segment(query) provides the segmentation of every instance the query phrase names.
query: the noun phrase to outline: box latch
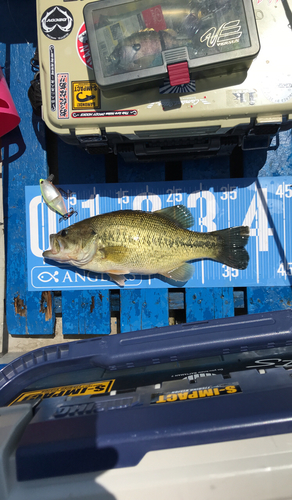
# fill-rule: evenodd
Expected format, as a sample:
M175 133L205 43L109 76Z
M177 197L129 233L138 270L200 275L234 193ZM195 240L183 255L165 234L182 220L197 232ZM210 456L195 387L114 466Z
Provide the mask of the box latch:
M173 86L189 83L190 82L190 78L188 66L188 64L185 60L185 62L181 62L173 64L168 65L167 68L169 77L170 85Z

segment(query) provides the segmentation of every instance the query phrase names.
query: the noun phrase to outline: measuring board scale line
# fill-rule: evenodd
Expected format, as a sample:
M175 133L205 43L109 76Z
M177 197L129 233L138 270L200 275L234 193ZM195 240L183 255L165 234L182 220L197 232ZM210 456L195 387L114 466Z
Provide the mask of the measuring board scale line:
M283 202L286 214L289 210L292 194L292 177L284 178L238 179L204 181L145 183L107 185L81 186L82 198L78 186L66 186L71 192L74 207L78 212L78 216L73 221L57 223L57 216L43 203L37 186L26 187L26 201L28 260L29 290L49 290L102 288L114 288L118 286L99 275L75 268L70 268L43 263L42 252L49 247L49 234L62 229L73 222L101 213L125 209L157 210L177 204L186 204L194 216L195 224L191 229L201 233L238 225L248 225L250 229L250 237L247 247L250 257L248 268L243 271L235 270L209 260L194 261L194 276L186 283L185 287L248 286L289 286L292 278L292 256L291 241L286 239L284 248L283 209ZM163 288L172 286L162 280L143 276L126 281L126 287L151 288ZM290 230L285 223L285 233ZM228 208L232 201L232 208Z
M283 207L283 249L286 249L286 237L289 239L291 224L291 211L288 207L289 199L290 194L289 191L290 187L285 181L285 177L292 173L291 136L291 131L282 131L272 140L270 150L266 151L262 150L255 151L244 151L243 157L244 167L244 176L248 178L257 173L260 178L274 176L278 178L279 184L278 198ZM289 308L292 303L292 293L291 286L283 287L275 287L272 281L269 287L247 287L246 292L247 297L246 304L248 313L272 311L278 309ZM289 274L289 264L284 260L277 270L283 275L285 280L289 279L285 270L286 268ZM285 231L287 226L288 232ZM281 180L283 180L281 188ZM286 211L286 204L288 209Z
M120 299L119 308L119 317L118 328L121 333L127 333L132 331L155 327L168 326L170 313L169 309L169 297L168 290L163 288L147 289L139 289L135 288L131 289L125 287L118 291ZM118 179L121 185L136 182L143 183L147 185L147 181L151 180L151 182L160 181L165 181L167 177L167 165L162 162L155 162L155 164L139 162L139 167L131 168L129 163L126 164L119 154L117 158L118 174ZM121 198L121 209L125 204L126 198L123 197L129 193L123 193L126 190L118 191Z
M58 136L58 172L58 185L62 184L66 185L67 198L64 201L68 209L76 207L76 199L72 191L67 187L66 183L70 178L70 184L78 184L81 194L81 198L86 199L84 210L85 214L84 219L92 214L97 215L99 212L99 198L94 186L96 184L100 185L106 182L106 167L107 157L104 155L89 155L82 150L64 142ZM71 288L62 290L60 298L60 305L59 312L62 312L62 333L64 336L107 335L111 333L110 290L90 289L71 290ZM87 191L83 189L82 183L94 185L90 196L86 201ZM51 232L57 232L60 226L57 218L53 220L56 227ZM73 224L76 220L74 215L68 220L68 224ZM56 269L52 274L57 279L59 278ZM48 274L45 278L51 277ZM45 225L49 222L44 221Z
M289 210L289 194L290 187L285 181L285 176L289 176L292 171L292 159L291 148L292 140L291 131L282 131L272 140L270 149L267 151L244 151L243 159L244 163L244 177L250 177L259 170L258 175L260 178L274 176L278 178L279 184L278 198L283 207L283 248L285 251L287 238L289 239L291 224L291 210ZM282 287L275 287L273 281L269 287L247 287L246 292L247 298L246 305L248 314L260 312L272 311L278 309L283 309L291 307L292 301L292 294L291 283L289 282L290 286ZM288 276L291 272L291 266L285 257L284 251L284 258L277 271L283 275L285 280L289 280ZM281 179L283 181L281 186Z

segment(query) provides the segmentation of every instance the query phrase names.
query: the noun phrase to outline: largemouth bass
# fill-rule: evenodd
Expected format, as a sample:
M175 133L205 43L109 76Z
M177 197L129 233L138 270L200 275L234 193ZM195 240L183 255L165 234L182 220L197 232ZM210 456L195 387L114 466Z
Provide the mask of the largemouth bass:
M61 263L69 264L79 268L99 273L107 273L111 279L123 287L126 274L152 275L159 274L171 280L182 282L187 282L192 276L195 268L187 262L198 259L211 259L236 269L244 269L248 266L249 256L245 248L249 237L249 227L242 226L206 233L201 233L187 230L195 223L190 212L183 204L153 212L126 210L102 214L78 222L56 234L50 235L50 249L43 252L43 257Z
M161 53L164 50L173 48L181 45L185 45L185 42L182 42L176 39L175 32L172 30L165 30L157 32L147 28L146 30L134 33L119 42L108 58L111 63L121 70L133 70L144 69L150 67L156 55Z

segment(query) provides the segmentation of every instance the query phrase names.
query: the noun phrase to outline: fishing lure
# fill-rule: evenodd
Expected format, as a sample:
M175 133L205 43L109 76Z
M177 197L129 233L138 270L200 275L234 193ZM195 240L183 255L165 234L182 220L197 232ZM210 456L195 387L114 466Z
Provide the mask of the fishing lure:
M59 222L66 220L74 214L77 215L77 211L74 211L73 208L68 212L63 198L60 191L54 186L52 182L54 178L53 173L46 179L40 179L40 189L44 200L47 205L53 210L63 216L59 220Z

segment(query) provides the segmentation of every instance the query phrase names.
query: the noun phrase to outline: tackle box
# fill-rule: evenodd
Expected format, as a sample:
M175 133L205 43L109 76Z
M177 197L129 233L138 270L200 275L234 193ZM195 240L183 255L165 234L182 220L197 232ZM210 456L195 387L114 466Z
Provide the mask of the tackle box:
M103 153L114 152L127 161L169 160L194 158L203 154L211 156L230 153L237 144L244 150L265 149L269 147L271 137L279 131L291 129L292 123L292 86L291 79L292 63L285 50L291 43L291 0L283 2L263 0L230 0L179 2L122 2L115 0L104 2L67 1L59 5L53 0L37 0L37 18L39 73L42 105L34 100L32 88L30 97L48 127L68 143L78 145L91 153ZM115 68L123 53L129 54L135 68L135 56L143 49L145 54L140 70L124 70L124 66ZM180 46L158 52L156 59L146 51L155 44L169 46L175 39ZM135 43L125 46L131 36ZM178 81L173 80L173 71L178 74ZM169 84L169 70L172 80ZM38 80L34 82L36 90Z
M111 499L140 498L175 498L184 491L184 498L193 498L194 492L210 499L242 499L257 492L258 499L287 498L292 486L290 470L292 455L291 443L292 427L291 399L292 393L292 311L288 310L133 332L125 336L114 336L54 345L32 351L15 360L0 371L0 500L38 499L41 491L46 491L46 499L62 500L66 496L78 500L101 498Z
M192 79L204 91L204 82L217 74L219 84L220 76L237 73L239 84L246 76L246 71L259 49L259 42L253 8L250 0L218 1L185 0L181 2L165 0L160 2L143 0L133 1L109 0L106 5L98 1L87 4L84 9L84 15L95 78L100 88L105 91L115 89L139 89L144 82L148 85L152 82L158 87L163 86L167 76L169 81L166 85L173 87L184 84L190 84Z

